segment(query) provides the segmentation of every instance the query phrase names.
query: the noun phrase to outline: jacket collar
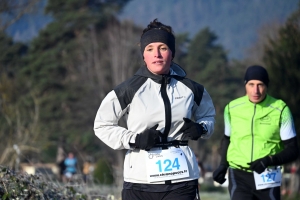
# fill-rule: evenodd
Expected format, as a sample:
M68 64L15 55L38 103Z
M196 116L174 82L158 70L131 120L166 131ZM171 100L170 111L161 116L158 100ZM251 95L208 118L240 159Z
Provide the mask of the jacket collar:
M269 104L270 97L267 93L265 97L262 101L261 101L258 103L254 103L250 101L248 96L246 94L245 97L247 98L247 102L254 105L255 104L259 106L264 106L268 104Z
M184 69L177 64L176 63L172 63L170 68L170 72L169 74L159 75L154 74L148 70L149 69L145 66L141 67L135 74L135 76L140 76L150 78L154 81L161 84L163 77L167 77L168 81L169 84L171 79L172 78L179 79L183 79L186 75L186 73Z

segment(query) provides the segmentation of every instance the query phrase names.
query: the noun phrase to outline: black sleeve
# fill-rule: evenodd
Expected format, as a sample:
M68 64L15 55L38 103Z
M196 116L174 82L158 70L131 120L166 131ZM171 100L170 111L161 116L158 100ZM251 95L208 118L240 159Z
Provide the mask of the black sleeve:
M272 165L281 165L286 164L293 161L297 159L299 155L298 143L297 142L297 137L293 137L293 138L286 140L283 141L284 145L284 149L280 152L276 154L271 156L272 160Z
M228 147L230 143L230 137L229 137L225 135L224 135L223 139L222 137L220 152L219 151L221 158L221 160L220 165L224 165L228 167L229 165L227 161L227 153Z

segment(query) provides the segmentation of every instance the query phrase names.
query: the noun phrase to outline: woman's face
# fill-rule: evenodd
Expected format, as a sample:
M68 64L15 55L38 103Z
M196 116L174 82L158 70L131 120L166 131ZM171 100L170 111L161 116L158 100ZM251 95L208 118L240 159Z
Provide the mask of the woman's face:
M153 73L156 74L168 74L169 72L172 60L172 52L166 44L159 42L155 42L147 45L144 50L143 57L144 55L144 60L148 69Z

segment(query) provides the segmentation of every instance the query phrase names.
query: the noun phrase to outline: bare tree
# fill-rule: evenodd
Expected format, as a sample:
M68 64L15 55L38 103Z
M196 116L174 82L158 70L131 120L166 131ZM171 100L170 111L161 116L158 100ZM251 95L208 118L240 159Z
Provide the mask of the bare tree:
M1 143L0 148L0 152L3 152L0 157L0 163L5 164L13 168L14 167L18 168L18 162L20 162L20 156L26 157L26 152L39 152L39 148L37 147L36 142L39 141L40 133L38 129L39 115L39 102L37 98L32 93L31 95L34 107L24 109L22 104L18 107L18 103L13 101L14 97L12 94L15 89L10 81L2 77L0 83L0 92L1 108L0 112L5 120L1 126L0 133Z
M112 22L106 31L106 37L108 41L107 54L110 59L111 70L112 80L112 85L115 86L128 78L133 75L134 71L139 59L141 58L138 46L138 44L141 32L142 31L138 32L138 29L131 23L126 21L120 24Z
M246 54L247 56L244 62L248 65L256 64L265 65L263 62L263 57L265 49L265 48L270 46L270 39L273 40L277 40L275 39L279 37L278 31L281 26L282 28L282 25L277 22L272 22L274 23L269 23L262 26L258 31L258 38L256 42L248 49L246 50Z
M92 24L87 31L76 32L78 45L77 56L77 60L70 63L71 68L76 69L79 73L80 79L90 86L96 88L98 94L101 99L114 87L131 76L132 76L138 65L141 60L141 56L138 45L141 30L130 22L126 22L121 23L115 20L111 20L104 30L99 30Z

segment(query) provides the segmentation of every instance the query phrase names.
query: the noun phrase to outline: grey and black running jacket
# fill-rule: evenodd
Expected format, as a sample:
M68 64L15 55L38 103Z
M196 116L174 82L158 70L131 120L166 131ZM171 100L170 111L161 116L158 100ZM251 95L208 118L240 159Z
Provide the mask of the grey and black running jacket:
M146 174L147 170L146 161L147 151L133 148L129 143L135 143L135 139L136 135L158 124L159 125L157 129L163 133L164 140L171 141L176 140L183 141L187 140L180 130L184 123L183 118L189 118L195 122L205 124L208 130L206 134L201 136L202 139L207 139L213 134L215 119L215 109L212 100L210 96L203 86L185 77L187 73L178 65L172 62L169 75L156 75L152 73L144 66L139 69L134 76L119 85L109 93L103 100L99 108L95 119L94 126L95 135L107 145L113 149L129 149L125 156L124 167L124 181L135 183L148 183ZM172 181L173 183L198 179L199 175L198 165L194 154L189 146L180 146L184 153L188 164L189 172L189 177ZM127 128L119 126L119 120L123 117L125 120ZM156 182L152 184L164 184L164 182Z

